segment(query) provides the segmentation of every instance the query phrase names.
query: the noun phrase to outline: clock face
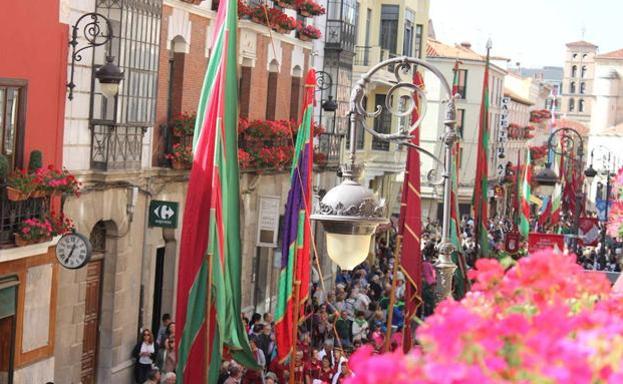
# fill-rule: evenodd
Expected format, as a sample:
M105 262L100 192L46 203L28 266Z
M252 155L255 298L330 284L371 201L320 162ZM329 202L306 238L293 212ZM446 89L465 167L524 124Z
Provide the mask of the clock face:
M77 269L83 267L90 260L92 252L91 244L88 238L81 234L77 233L68 233L70 234L63 235L56 245L56 256L61 265L69 269Z

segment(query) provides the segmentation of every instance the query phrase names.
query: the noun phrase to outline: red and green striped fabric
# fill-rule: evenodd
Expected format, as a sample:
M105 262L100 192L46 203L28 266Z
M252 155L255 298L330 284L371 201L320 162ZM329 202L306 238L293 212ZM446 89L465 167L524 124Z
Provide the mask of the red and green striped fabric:
M531 189L530 182L531 184L532 172L530 150L527 150L527 154L526 161L524 166L521 189L521 194L519 218L519 230L522 237L527 238L530 230L530 209Z
M477 248L479 253L478 257L487 257L490 253L488 238L488 173L489 139L490 135L489 128L489 52L487 52L483 84L478 140L476 174L473 197L474 221Z
M278 295L275 313L275 329L278 357L281 362L287 359L292 350L293 344L293 330L298 324L299 319L295 319L295 305L299 304L298 318L303 315L304 304L309 294L310 273L311 231L309 219L312 200L313 138L312 124L314 95L316 80L315 70L308 71L305 88L303 118L297 135L290 177L291 185L285 210L282 237L282 253L278 286ZM299 284L299 295L295 297L295 284Z
M227 347L238 362L249 367L256 367L241 319L241 265L239 215L239 172L237 152L238 90L237 71L237 0L221 0L214 24L213 53L207 69L197 111L194 141L194 156L186 200L182 232L178 277L176 321L179 330L176 335L178 367L176 371L179 383L217 383L223 348Z

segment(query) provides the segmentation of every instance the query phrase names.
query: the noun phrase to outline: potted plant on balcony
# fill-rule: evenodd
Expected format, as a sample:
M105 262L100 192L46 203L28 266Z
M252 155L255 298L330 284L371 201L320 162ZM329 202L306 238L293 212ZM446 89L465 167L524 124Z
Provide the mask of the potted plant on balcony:
M46 219L41 220L36 218L32 218L30 219L26 219L21 222L18 233L15 233L15 242L17 246L24 246L51 240L53 232L52 224Z
M298 24L297 20L295 18L291 17L284 13L275 16L275 17L271 22L272 28L279 33L287 33L297 28Z
M195 113L190 114L186 112L179 115L172 119L169 125L171 129L172 134L177 137L181 137L193 135L196 117Z
M282 7L283 8L292 9L296 9L297 4L297 0L277 0L276 3L277 5Z
M305 41L309 41L315 39L319 39L321 36L321 31L317 28L312 25L308 25L303 27L302 25L299 25L298 29L298 38L301 40Z
M73 222L70 218L66 216L62 213L57 216L54 212L50 212L50 217L49 215L48 221L51 225L52 229L52 236L63 235L72 232L75 226Z
M309 17L321 15L326 12L325 8L312 0L298 0L296 6L298 11L302 16Z
M34 180L35 178L34 174L29 174L26 170L20 169L22 170L18 170L9 176L7 183L7 198L11 201L22 201L28 199L37 186Z
M249 13L250 16L252 21L259 24L266 25L268 24L267 15L267 11L266 11L264 6L262 5L257 5L257 6L250 8ZM268 18L270 21L270 13Z
M190 169L192 165L193 157L192 150L191 146L186 146L178 143L173 145L171 153L166 155L167 159L171 160L172 168L178 170L186 169Z
M75 176L65 169L59 170L50 165L45 171L42 176L43 180L42 187L48 194L55 195L72 194L78 198L80 194L81 183L77 180Z

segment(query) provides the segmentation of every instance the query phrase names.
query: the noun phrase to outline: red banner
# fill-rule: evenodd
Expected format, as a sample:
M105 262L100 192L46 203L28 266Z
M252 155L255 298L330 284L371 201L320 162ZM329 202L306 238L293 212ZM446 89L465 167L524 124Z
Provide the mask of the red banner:
M518 252L520 245L520 236L518 232L514 231L509 233L508 233L506 237L505 246L506 252L511 253L509 254L514 254Z
M560 234L531 233L529 233L528 240L528 249L529 253L538 251L544 249L552 248L555 250L564 251L564 236Z
M585 217L581 217L579 221L579 246L595 246L599 243L600 231L597 218Z

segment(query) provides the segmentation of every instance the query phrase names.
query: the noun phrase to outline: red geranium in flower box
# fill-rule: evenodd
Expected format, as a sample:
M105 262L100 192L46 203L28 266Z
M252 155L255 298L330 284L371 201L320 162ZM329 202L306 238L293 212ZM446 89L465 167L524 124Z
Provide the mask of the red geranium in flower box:
M319 39L321 36L321 31L317 28L312 25L308 25L303 27L301 24L298 29L298 38L304 41L307 41L315 39Z
M303 16L308 17L321 15L326 13L325 8L320 5L312 0L297 0L297 9L299 13Z

